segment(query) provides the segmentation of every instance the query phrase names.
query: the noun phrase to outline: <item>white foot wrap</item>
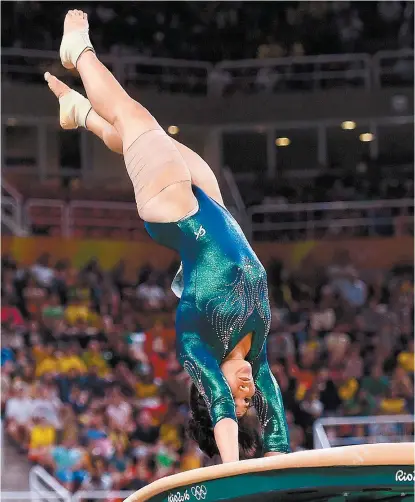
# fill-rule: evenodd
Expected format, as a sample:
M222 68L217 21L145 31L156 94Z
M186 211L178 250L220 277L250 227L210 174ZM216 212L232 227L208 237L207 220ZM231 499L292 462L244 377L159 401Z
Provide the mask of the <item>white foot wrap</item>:
M92 106L89 100L76 91L72 90L59 99L60 109L60 124L63 129L75 129L80 126L86 128L86 119L88 114L92 108Z
M75 68L78 60L82 53L86 50L91 50L95 52L89 37L88 31L84 32L75 31L64 35L61 42L60 51L60 56L62 64L66 69L71 69Z

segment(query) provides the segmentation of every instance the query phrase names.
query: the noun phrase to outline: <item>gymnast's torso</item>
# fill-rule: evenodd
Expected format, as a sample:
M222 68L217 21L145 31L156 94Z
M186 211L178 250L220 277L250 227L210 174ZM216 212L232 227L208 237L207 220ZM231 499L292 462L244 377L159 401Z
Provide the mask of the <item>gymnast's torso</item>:
M269 368L266 356L266 338L269 330L271 317L268 296L266 272L247 240L238 224L228 211L209 197L200 188L192 187L199 206L195 213L175 223L145 223L146 228L151 237L160 244L176 250L180 254L183 270L181 297L176 316L177 352L179 361L192 378L206 402L214 425L223 418L236 418L233 398L228 385L220 369L220 365L225 358L248 333L252 333L251 348L245 360L251 363L256 389L253 401L264 432L264 445L267 451L289 451L288 438L280 392L277 384Z

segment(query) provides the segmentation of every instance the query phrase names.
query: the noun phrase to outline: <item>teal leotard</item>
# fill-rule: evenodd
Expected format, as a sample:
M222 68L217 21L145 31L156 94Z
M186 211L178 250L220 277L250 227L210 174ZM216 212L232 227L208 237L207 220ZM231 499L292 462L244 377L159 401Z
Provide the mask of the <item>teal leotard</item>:
M195 214L174 223L145 223L146 229L153 239L164 246L174 249L180 254L183 268L183 290L176 316L177 356L182 366L189 374L203 396L208 407L213 425L225 417L237 420L234 401L230 388L220 369L220 364L243 337L252 332L252 346L245 360L251 363L256 389L253 401L263 430L264 452L289 452L288 432L280 389L269 367L266 352L266 339L270 326L271 317L269 304L266 273L239 226L229 212L210 198L200 188L192 187L199 206Z

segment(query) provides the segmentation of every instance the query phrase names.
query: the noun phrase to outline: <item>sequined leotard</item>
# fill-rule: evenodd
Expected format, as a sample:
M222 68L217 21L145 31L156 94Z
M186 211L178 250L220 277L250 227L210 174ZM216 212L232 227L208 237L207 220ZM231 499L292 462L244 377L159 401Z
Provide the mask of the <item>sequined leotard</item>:
M251 362L256 391L253 401L263 430L264 452L289 452L288 432L280 390L269 368L266 352L266 339L270 326L271 317L268 296L266 273L239 226L229 212L210 198L200 188L192 187L200 207L194 215L174 223L145 223L146 228L151 237L159 243L179 252L183 267L183 290L176 315L177 355L180 363L189 374L207 403L213 425L223 418L231 418L237 421L234 401L230 388L220 369L223 360L248 333L253 333L251 348L245 360Z

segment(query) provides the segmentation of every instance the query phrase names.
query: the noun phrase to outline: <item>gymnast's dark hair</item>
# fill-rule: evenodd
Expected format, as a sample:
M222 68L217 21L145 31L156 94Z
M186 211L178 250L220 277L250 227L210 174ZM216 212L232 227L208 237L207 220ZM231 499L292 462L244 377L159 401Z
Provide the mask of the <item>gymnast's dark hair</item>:
M193 383L190 390L190 401L191 417L188 424L188 436L195 441L204 453L211 458L219 453L214 436L212 422L205 401L195 385ZM258 429L252 425L247 417L243 417L238 420L239 455L241 460L253 458L258 458L262 456L263 444Z

